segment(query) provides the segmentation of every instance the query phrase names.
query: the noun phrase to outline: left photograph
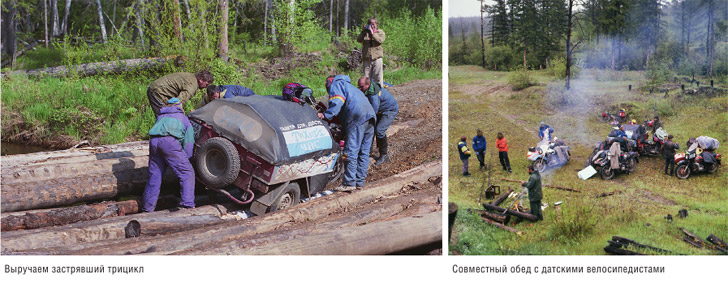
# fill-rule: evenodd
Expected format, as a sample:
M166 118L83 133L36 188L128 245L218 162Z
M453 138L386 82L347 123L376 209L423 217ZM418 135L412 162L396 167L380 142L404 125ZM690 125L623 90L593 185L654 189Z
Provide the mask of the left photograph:
M442 1L438 1L176 0L18 1L2 1L2 126L0 250L2 255L442 255Z

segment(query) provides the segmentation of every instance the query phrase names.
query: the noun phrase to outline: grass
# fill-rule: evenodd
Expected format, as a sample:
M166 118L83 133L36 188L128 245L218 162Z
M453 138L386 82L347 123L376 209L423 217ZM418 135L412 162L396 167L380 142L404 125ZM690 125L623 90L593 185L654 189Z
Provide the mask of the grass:
M498 254L600 255L613 235L630 238L642 243L684 254L716 254L711 250L695 248L684 242L678 227L683 227L704 238L712 233L723 239L728 238L728 192L725 188L728 172L723 165L716 174L695 175L686 181L662 175L664 160L660 157L642 157L634 175L621 174L609 182L595 176L583 182L575 174L581 170L595 143L603 139L610 130L609 125L598 121L598 114L608 108L629 105L628 114L641 122L651 118L664 107L672 110L661 117L666 129L683 148L687 138L708 135L725 144L728 140L726 129L728 102L726 97L691 97L676 98L676 92L667 97L627 90L627 84L637 85L644 79L636 72L613 73L604 71L582 70L581 79L572 82L573 88L568 94L562 87L563 81L554 79L544 71L535 71L530 74L539 84L520 91L512 91L507 82L508 73L484 71L474 66L450 67L449 120L449 200L460 207L453 234L455 241L450 244L451 251L458 254ZM467 208L476 208L479 190L487 183L487 172L477 170L477 159L471 158L471 178L460 175L461 162L455 148L460 136L467 135L469 145L477 127L482 129L488 143L487 162L494 168L491 183L519 191L519 184L502 182L500 178L527 180L526 167L529 163L525 156L528 147L536 145L536 130L541 120L556 128L555 136L566 141L571 148L572 159L566 166L543 174L543 183L580 189L581 193L544 188L544 203L550 203L544 212L545 220L537 223L523 222L513 227L525 233L519 236L484 223L476 215L466 213ZM509 174L501 170L495 150L495 133L504 132L510 146L509 155L513 173ZM553 204L562 200L560 221L556 215ZM679 209L688 209L689 216L683 219L675 217ZM617 190L623 193L596 199L599 194ZM558 95L564 95L569 103L551 103ZM667 222L664 218L668 213L674 216L673 222Z
M27 131L32 132L34 144L48 144L62 136L75 141L88 140L95 144L111 144L148 138L147 133L154 123L154 118L146 96L146 87L160 76L173 72L173 67L161 72L131 72L120 75L109 75L81 78L76 77L62 78L33 78L22 75L9 75L2 78L2 121L4 138ZM296 81L311 87L319 100L327 100L324 81L331 72L340 73L339 67L346 59L338 58L338 54L332 46L307 45L306 49L325 48L317 51L321 60L308 66L300 66L292 70L287 76L272 80L262 77L255 70L256 64L265 61L275 50L271 47L250 45L247 53L241 50L241 45L231 49L231 57L246 62L242 67L217 60L211 63L211 69L215 77L215 84L239 84L250 88L260 95L280 95L282 87L289 82ZM109 51L100 49L101 45L72 47L65 53L60 48L48 49L40 47L23 56L16 67L35 68L131 58L144 55L120 43L110 44L118 53L113 54ZM407 65L385 71L385 80L395 85L418 79L439 79L442 75L440 69L427 71ZM192 110L200 101L204 91L200 91L186 107L187 112ZM354 84L361 74L360 69L344 72L351 77Z

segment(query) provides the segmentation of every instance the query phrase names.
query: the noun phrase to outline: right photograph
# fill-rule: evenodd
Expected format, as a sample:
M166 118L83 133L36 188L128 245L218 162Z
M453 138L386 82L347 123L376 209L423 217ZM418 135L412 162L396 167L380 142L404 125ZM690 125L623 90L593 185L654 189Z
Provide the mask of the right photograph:
M485 0L449 0L448 31L448 147L449 255L728 255L728 171L721 165L728 137L728 4L719 0L582 0Z

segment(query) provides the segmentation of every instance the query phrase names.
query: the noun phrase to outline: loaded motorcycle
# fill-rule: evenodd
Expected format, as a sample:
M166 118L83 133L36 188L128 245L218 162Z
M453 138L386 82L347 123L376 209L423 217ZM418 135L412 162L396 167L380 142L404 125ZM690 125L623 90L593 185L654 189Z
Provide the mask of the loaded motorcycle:
M720 165L722 156L712 151L704 150L696 146L690 148L684 153L675 154L674 158L676 165L675 172L675 176L680 179L688 179L692 173L704 172L715 173L718 169Z
M538 143L537 147L530 147L527 156L528 160L532 161L532 164L535 170L542 172L550 168L556 168L565 165L570 159L570 148L557 138L555 138L555 142L548 142L547 138Z
M616 173L625 173L629 174L634 172L638 158L638 153L634 152L622 152L619 157L619 169L611 169L611 157L608 149L599 151L590 158L590 165L595 168L599 168L599 173L602 179L609 180L615 177Z

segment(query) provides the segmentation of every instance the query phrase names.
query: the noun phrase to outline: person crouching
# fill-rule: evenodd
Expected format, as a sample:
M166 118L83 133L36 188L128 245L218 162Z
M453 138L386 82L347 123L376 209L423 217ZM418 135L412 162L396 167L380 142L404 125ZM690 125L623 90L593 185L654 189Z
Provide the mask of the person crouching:
M149 131L150 140L149 145L149 178L142 196L142 212L151 212L155 210L164 173L168 166L180 180L181 193L181 201L178 205L183 208L195 208L194 198L195 176L194 170L189 160L192 156L194 143L194 131L186 115L178 98L172 98L167 101L167 106L161 108L155 124Z

